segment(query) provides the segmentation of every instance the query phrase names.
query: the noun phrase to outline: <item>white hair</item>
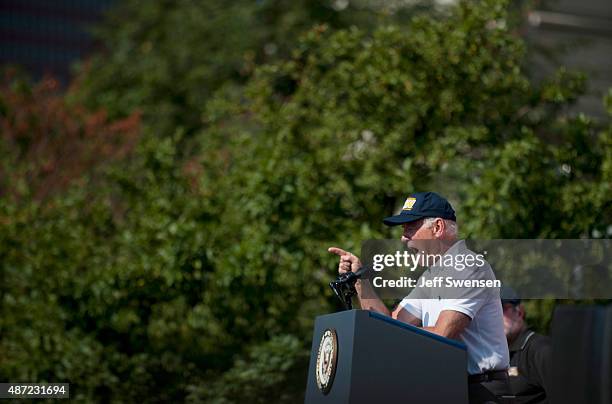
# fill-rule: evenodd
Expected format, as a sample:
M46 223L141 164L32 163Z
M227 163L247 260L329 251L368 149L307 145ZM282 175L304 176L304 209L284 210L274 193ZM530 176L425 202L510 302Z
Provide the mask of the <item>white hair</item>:
M451 237L456 238L458 233L458 224L454 221L437 217L429 217L424 219L424 226L427 228L431 228L436 220L440 219L444 221L445 225L445 232L447 236Z

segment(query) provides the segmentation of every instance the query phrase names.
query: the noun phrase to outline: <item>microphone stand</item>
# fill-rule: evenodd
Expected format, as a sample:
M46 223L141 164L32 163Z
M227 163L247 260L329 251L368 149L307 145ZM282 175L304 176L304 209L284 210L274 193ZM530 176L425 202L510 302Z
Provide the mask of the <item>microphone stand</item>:
M355 282L359 279L370 269L364 266L355 272L346 272L342 274L335 280L330 282L329 285L339 299L343 304L346 310L352 310L352 297L356 295Z

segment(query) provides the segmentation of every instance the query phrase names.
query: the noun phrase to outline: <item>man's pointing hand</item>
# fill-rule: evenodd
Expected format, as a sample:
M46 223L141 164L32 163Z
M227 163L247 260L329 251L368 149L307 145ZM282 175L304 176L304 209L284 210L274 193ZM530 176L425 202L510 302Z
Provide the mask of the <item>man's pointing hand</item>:
M338 270L340 274L357 271L362 266L360 261L358 257L353 254L342 249L337 247L331 247L327 249L331 253L338 255L340 259Z

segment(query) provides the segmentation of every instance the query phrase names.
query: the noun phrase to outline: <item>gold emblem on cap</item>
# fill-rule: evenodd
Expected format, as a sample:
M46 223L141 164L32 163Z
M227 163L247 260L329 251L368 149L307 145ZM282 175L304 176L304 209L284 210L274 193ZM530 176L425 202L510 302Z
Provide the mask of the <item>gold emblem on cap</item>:
M407 198L403 206L402 210L411 210L416 202L416 198L412 197L408 197L410 198Z
M334 378L336 370L338 349L338 343L336 331L332 329L326 329L323 334L318 349L315 371L317 385L323 394L327 394L331 388Z

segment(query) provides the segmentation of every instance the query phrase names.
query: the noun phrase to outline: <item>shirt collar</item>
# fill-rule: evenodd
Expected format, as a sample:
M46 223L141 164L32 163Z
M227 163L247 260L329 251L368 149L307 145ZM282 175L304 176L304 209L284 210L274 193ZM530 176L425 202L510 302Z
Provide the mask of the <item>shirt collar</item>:
M443 255L447 254L452 255L457 254L467 249L465 242L465 240L457 240Z
M526 328L523 332L522 331L509 346L509 351L512 352L523 350L528 340L535 334L533 331Z
M467 248L464 240L458 240L441 255L443 257L448 255L453 256L459 254L464 253ZM429 271L434 270L444 270L447 268L441 264L441 258L432 265L428 269Z

